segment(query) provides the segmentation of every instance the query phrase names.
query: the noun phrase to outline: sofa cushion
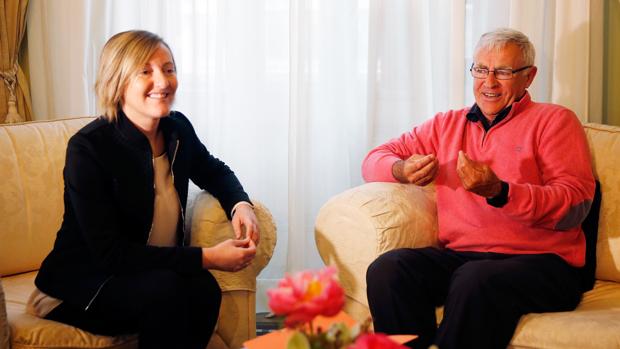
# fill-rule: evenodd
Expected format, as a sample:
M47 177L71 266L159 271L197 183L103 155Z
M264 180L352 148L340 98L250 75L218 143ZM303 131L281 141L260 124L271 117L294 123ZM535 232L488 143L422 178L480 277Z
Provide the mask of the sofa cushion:
M63 120L0 126L0 180L0 214L2 225L0 233L0 275L4 276L38 269L42 260L50 251L61 222L63 211L63 184L62 173L64 165L66 147L69 137L86 124L93 118L79 118Z
M605 348L620 348L620 284L614 282L596 281L594 289L583 294L583 298L576 310L570 312L540 313L527 314L521 318L512 340L510 348L556 348L560 349Z
M599 228L598 232L596 274L597 279L620 282L620 163L619 159L620 149L620 127L616 127L596 124L586 124L584 126L592 154L594 175L601 182L602 201L600 211Z
M57 322L38 318L26 313L26 306L28 298L34 288L34 278L37 272L32 272L3 278L8 316L10 324L12 343L12 349L41 348L96 348L133 349L137 348L137 336L122 336L112 337L95 335L77 328Z

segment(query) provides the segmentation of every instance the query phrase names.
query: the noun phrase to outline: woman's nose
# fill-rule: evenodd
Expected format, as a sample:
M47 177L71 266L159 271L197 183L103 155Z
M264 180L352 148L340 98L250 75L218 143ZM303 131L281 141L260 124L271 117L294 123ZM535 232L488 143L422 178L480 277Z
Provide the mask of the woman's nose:
M153 74L153 78L155 86L159 88L164 88L169 86L170 82L168 77L163 71L159 70L155 70Z

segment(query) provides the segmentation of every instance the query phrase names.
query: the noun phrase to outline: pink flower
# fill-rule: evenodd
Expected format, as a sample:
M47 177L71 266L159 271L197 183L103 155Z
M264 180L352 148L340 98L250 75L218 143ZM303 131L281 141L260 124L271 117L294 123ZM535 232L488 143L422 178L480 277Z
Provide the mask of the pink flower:
M408 349L403 345L399 344L391 340L387 335L380 333L374 333L370 334L364 334L360 335L352 345L347 348L349 349Z
M282 315L286 316L285 323L286 327L294 327L309 322L318 315L328 316L327 317L336 315L343 307L344 303L344 294L343 290L337 281L335 275L337 271L335 267L327 267L316 272L310 271L299 272L291 276L287 275L279 283L276 289L268 290L269 306L276 315Z

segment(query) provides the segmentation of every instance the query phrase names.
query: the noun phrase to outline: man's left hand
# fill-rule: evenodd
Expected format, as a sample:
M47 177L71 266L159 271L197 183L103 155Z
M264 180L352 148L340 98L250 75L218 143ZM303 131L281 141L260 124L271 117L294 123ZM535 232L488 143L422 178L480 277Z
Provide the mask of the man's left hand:
M257 246L260 239L260 235L258 223L257 219L255 215L252 207L248 204L240 204L236 209L232 218L232 224L236 239L243 239L249 237Z
M500 194L501 190L501 181L495 174L491 168L487 165L470 159L463 151L459 151L456 171L465 190L487 198L491 198Z

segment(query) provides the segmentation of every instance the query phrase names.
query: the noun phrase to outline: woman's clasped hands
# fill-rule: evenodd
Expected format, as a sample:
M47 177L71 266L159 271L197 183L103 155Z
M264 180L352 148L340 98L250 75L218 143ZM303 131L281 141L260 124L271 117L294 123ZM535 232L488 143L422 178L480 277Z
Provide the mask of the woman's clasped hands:
M235 235L235 239L228 239L212 247L207 247L202 249L202 260L203 268L235 272L246 268L252 261L256 254L256 250L260 237L258 222L252 207L249 205L239 205L234 212L232 219L232 224Z

